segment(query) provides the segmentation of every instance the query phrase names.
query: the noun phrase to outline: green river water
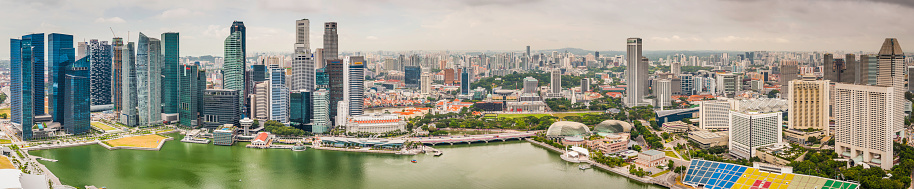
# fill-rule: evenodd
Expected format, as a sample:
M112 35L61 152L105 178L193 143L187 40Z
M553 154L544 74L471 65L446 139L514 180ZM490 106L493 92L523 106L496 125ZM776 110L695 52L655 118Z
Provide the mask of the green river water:
M444 152L442 156L421 155L411 156L330 151L309 149L298 153L287 149L254 149L242 147L247 143L237 143L233 146L217 146L210 144L195 144L178 142L184 136L171 134L176 140L166 142L161 151L119 150L110 151L98 145L85 146L29 152L33 155L60 160L56 162L41 161L65 184L80 187L92 185L117 189L124 188L443 188L621 188L654 189L663 187L642 184L605 171L590 169L581 171L575 164L563 162L557 154L523 141L496 142L485 144L434 146ZM415 158L419 163L410 163Z

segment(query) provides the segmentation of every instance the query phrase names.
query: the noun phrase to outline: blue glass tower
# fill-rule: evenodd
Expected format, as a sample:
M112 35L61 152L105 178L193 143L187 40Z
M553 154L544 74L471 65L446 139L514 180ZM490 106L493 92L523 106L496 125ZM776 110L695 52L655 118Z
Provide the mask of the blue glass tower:
M315 88L318 89L329 89L329 76L327 72L326 73L326 68L320 68L315 71Z
M90 128L90 69L90 57L83 57L83 58L60 68L63 73L64 81L59 88L60 95L64 99L63 109L64 117L61 121L61 125L66 132L70 134L80 134L89 132Z
M29 60L30 58L32 68L31 73L33 76L30 84L33 85L33 102L32 106L33 115L45 115L45 76L44 72L45 68L45 38L43 33L39 33L37 34L33 34L22 36L23 41L28 43L31 48ZM24 52L22 55L27 56Z
M463 68L462 72L461 73L461 94L464 95L468 95L469 93L469 88L470 84L469 79L469 75L467 72L466 68Z
M313 116L312 105L311 101L312 99L310 91L304 90L290 92L290 121L292 126L301 129L310 131L312 127L306 127L304 126L310 123Z
M51 77L50 84L49 111L53 118L53 122L60 122L64 115L62 107L65 102L59 93L60 93L59 85L64 82L64 77L61 70L63 65L73 61L75 61L75 51L74 47L73 36L66 34L53 33L48 35L49 47L48 45L50 68L49 76Z
M32 130L35 115L40 115L44 114L44 107L43 102L44 92L44 34L23 35L21 39L11 39L11 80L12 84L11 89L12 94L11 99L12 104L11 111L13 121L18 134L22 140L30 140L32 137Z
M164 77L162 79L161 101L163 105L162 112L168 114L178 113L178 73L179 65L178 67L179 45L179 33L170 32L161 34L163 59L162 64L162 70L161 72Z
M10 90L11 94L10 98L11 106L11 122L19 124L21 123L21 113L22 87L21 83L22 77L22 72L21 39L10 39L10 69L11 75Z

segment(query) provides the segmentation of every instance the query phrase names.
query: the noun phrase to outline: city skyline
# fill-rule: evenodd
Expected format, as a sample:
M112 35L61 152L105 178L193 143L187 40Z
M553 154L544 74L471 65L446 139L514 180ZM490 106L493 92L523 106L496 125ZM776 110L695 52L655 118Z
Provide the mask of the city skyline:
M117 36L134 41L138 32L151 33L180 32L185 43L181 43L182 56L222 55L221 41L229 34L230 21L245 21L249 28L250 52L292 53L289 47L294 47L295 31L288 20L309 19L316 24L308 31L313 47L323 46L320 22L340 22L340 52L365 51L451 50L456 51L491 50L521 50L528 45L541 49L577 48L605 51L623 51L624 47L615 44L623 38L639 37L645 40L645 51L662 50L733 50L806 51L868 51L865 47L878 45L878 39L893 37L903 41L911 39L906 33L914 30L914 24L899 24L892 19L914 16L914 3L888 0L868 0L856 1L836 0L804 1L708 0L684 2L673 2L657 0L632 2L620 1L577 3L542 0L526 0L430 2L394 1L380 3L355 1L336 2L322 1L297 2L293 1L225 2L215 3L205 0L176 3L169 1L108 3L49 1L15 4L1 8L12 19L28 14L35 22L7 23L0 33L9 36L18 36L24 33L65 33L74 35L74 41L104 40L112 38L111 27ZM0 46L0 57L9 57L9 46Z

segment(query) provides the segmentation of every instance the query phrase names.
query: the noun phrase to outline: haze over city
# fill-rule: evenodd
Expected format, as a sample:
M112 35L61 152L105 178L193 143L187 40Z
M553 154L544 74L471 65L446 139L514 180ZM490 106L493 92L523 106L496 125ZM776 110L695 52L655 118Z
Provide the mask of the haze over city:
M730 50L807 51L872 51L870 47L878 46L881 38L894 37L902 41L913 40L914 23L903 21L914 16L914 2L902 0L808 0L798 1L776 0L701 0L679 1L653 0L568 1L552 0L490 0L424 1L397 0L379 1L307 1L289 0L243 1L188 0L174 1L126 1L38 0L4 4L0 9L6 19L0 33L4 36L18 36L24 33L72 33L76 41L111 38L110 26L118 36L126 37L129 30L134 41L138 31L153 33L180 32L184 41L181 45L182 56L222 55L222 42L228 34L232 20L244 21L248 28L249 52L290 52L294 33L288 20L307 18L317 23L331 21L340 22L340 51L465 50L519 51L528 44L535 49L581 48L588 50L625 50L619 42L629 37L644 38L645 50ZM0 46L0 59L8 59L9 46ZM320 39L320 28L312 28L311 39ZM322 41L314 40L313 45L320 46Z

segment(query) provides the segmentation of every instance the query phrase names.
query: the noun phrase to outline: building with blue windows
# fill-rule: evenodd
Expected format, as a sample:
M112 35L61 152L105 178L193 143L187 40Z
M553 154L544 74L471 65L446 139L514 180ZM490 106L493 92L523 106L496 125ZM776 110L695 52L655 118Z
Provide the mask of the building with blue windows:
M111 88L112 82L112 46L106 41L100 41L96 39L91 39L88 45L88 54L90 66L90 98L91 106L96 107L113 105ZM94 108L97 109L105 109L103 108Z
M61 120L64 116L63 109L63 105L65 102L60 94L60 84L64 82L65 77L62 73L63 65L76 61L75 51L74 47L73 36L66 34L53 33L48 35L48 57L50 66L49 67L50 87L49 91L50 93L48 101L49 103L49 112L54 122L61 122Z
M420 78L421 70L419 66L405 66L404 69L404 82L407 88L419 88L420 86L419 80Z
M121 79L122 83L121 90L121 94L122 106L120 112L120 123L130 127L138 126L138 114L137 83L136 60L134 42L129 42L124 46L122 46L122 58Z
M329 91L322 88L312 93L313 111L313 115L311 132L317 134L329 133L331 125L330 118L329 109L330 105L329 98Z
M34 125L34 118L36 115L36 101L43 101L43 98L36 98L35 93L43 88L37 90L35 82L36 72L43 70L43 66L36 70L37 64L44 59L43 52L43 48L44 38L43 34L23 35L21 39L10 39L11 53L11 94L11 110L13 126L21 140L30 140L33 135L32 129Z
M162 59L161 74L163 75L161 85L161 94L162 112L165 114L175 114L179 113L178 108L179 101L178 96L178 72L179 67L178 63L179 51L179 33L173 32L170 32L161 34L161 43Z
M289 114L291 126L308 131L309 131L313 128L305 126L310 124L313 117L312 102L312 92L306 90L292 91L289 96L290 98Z
M364 101L364 91L365 67L364 58L361 56L350 56L349 77L348 83L349 85L349 100L349 112L348 114L352 116L357 115L362 115L364 110L363 111Z
M461 84L460 83L461 88L460 88L462 96L463 95L468 95L470 90L469 88L470 86L469 75L466 68L463 68L460 78Z
M326 73L326 68L320 68L315 71L315 89L329 89L329 76L327 72Z
M86 56L79 60L62 66L60 70L64 78L64 82L58 86L60 94L64 101L63 108L64 117L60 121L62 128L69 134L82 134L90 131L90 108L91 104L90 93L90 64L90 56Z
M270 115L270 120L277 121L281 123L288 124L289 122L289 107L288 109L289 101L289 96L290 94L285 81L285 70L277 65L271 65L270 72Z
M198 127L201 123L198 119L202 116L203 100L203 92L206 87L206 72L195 65L181 65L179 71L179 100L178 108L179 112L179 125L187 127Z
M137 88L137 107L138 111L139 125L154 125L162 123L161 108L161 84L162 78L161 73L162 69L161 52L161 41L155 38L150 38L140 32L138 41L136 58Z

